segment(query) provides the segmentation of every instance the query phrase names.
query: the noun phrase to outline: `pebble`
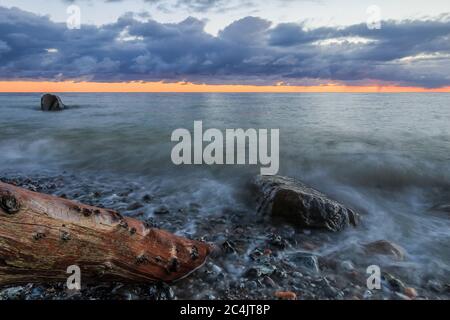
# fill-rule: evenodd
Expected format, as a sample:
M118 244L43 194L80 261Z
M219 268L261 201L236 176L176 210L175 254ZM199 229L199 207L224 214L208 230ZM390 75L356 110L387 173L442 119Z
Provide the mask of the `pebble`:
M398 292L395 292L395 296L400 299L403 300L411 300L411 298L406 295L403 294Z
M126 210L129 211L133 211L141 208L144 206L141 203L137 202L134 203L128 206Z
M258 278L272 275L276 269L276 267L271 265L258 265L260 266L256 266L249 268L246 272L246 276L250 278Z
M44 292L42 288L38 287L33 287L27 299L31 300L35 299L39 299L43 297L42 296Z
M433 291L437 293L441 293L443 290L443 286L437 281L433 280L429 280L427 283L427 287Z
M398 292L404 292L405 286L403 282L399 279L398 279L394 276L388 273L385 273L384 276L385 279L388 283L392 289Z
M173 289L169 285L162 283L155 286L150 287L150 294L154 296L157 300L173 300L176 298Z
M341 263L341 267L345 270L349 272L354 270L355 268L352 262L348 260L346 260Z
M158 208L153 212L158 215L168 214L170 213L169 209L165 206L162 206Z
M247 288L250 290L256 290L258 287L258 285L256 281L251 281L247 282Z
M411 287L407 287L406 289L405 287L404 293L406 296L412 299L416 298L418 294L417 293L416 289L415 289Z
M236 253L237 251L235 244L232 241L228 240L222 244L222 248L224 252L229 254L232 253Z
M364 293L363 298L367 300L367 299L371 299L371 298L373 295L372 291L368 290L367 289Z
M293 262L295 264L299 267L307 270L315 272L320 272L318 258L317 256L307 252L303 252L299 251L289 255L289 257Z
M223 269L218 266L214 264L211 267L212 271L217 274L222 273L223 271Z
M145 203L150 203L153 199L151 195L147 194L143 196L142 201L147 202Z
M16 286L18 287L13 287L5 289L0 292L0 296L5 299L8 300L17 300L21 299L21 296L24 290L25 289L21 286Z
M268 236L269 242L271 245L280 249L285 249L288 245L287 241L284 239L279 235L273 234L271 234Z
M277 287L276 286L276 284L272 278L268 276L266 276L265 278L264 276L263 283L267 286L273 288Z
M279 291L275 292L275 297L282 300L297 300L297 296L294 292L288 291Z

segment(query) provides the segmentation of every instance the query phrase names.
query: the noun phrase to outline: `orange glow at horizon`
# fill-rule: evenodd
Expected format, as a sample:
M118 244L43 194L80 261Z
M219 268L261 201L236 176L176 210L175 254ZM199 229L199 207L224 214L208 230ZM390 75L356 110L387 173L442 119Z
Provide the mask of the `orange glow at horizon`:
M352 86L337 84L333 84L306 86L272 85L266 85L262 86L254 85L243 85L223 84L219 85L205 84L197 84L185 82L170 83L160 82L132 82L116 83L84 82L75 82L71 81L57 82L21 81L0 81L0 92L5 93L24 93L28 92L32 93L55 92L53 93L70 92L90 93L101 92L111 93L114 92L177 92L181 93L185 92L212 93L242 93L246 92L253 93L302 93L338 92L347 93L379 93L422 92L445 92L450 93L450 86L441 88L430 89L419 87L404 87L389 85Z

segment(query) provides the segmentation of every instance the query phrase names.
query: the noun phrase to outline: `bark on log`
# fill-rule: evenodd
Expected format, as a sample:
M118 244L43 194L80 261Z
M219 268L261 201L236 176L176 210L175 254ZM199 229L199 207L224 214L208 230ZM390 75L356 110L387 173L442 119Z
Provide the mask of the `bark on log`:
M82 281L102 281L145 282L161 281L169 282L181 279L203 265L212 248L205 243L186 239L161 230L149 227L146 223L131 218L125 217L114 211L85 205L72 201L48 195L33 192L0 182L0 285L28 283L45 283L57 281L65 281L69 275L65 272L70 265L78 265L81 269Z

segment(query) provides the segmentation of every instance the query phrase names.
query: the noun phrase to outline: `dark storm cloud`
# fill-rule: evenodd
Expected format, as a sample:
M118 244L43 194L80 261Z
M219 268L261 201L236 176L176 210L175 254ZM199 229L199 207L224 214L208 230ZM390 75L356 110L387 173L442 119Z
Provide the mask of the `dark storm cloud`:
M64 23L54 23L47 17L38 16L16 8L8 9L0 7L0 78L9 80L16 79L32 79L53 80L80 79L100 81L162 80L173 81L183 80L212 83L240 83L271 84L279 80L292 84L326 82L330 80L343 81L347 83L362 83L368 81L390 81L404 85L418 85L428 87L450 86L450 21L444 17L425 21L384 21L381 30L369 30L365 24L354 25L343 28L326 27L308 30L301 24L285 24L273 25L268 21L254 17L247 17L232 23L214 37L204 31L204 22L194 18L189 18L179 23L160 23L153 20L145 21L137 20L132 13L123 15L117 22L99 27L84 24L80 30L69 30Z

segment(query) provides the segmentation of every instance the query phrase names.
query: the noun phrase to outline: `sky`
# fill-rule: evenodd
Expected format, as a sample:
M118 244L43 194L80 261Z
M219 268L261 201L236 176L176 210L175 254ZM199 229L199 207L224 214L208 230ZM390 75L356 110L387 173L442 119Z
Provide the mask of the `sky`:
M59 91L104 91L115 87L104 84L119 84L115 90L136 91L267 91L281 92L302 91L373 91L377 92L414 91L450 91L450 0L411 1L399 0L265 0L49 0L44 2L29 0L0 0L0 91L26 91L43 87Z

